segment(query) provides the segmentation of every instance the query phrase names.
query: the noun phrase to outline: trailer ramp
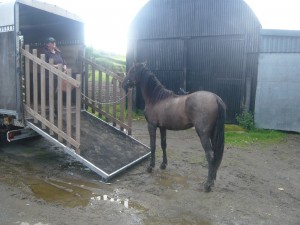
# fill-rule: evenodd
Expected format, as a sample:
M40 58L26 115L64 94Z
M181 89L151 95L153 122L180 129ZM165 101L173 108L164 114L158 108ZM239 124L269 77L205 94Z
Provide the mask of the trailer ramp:
M33 123L33 119L27 119L27 125L41 135L53 143L61 147L64 151L102 177L103 181L107 182L109 180L113 177L146 158L150 155L150 148L123 132L114 127L91 114L85 111L81 111L81 131L80 133L81 137L80 154L77 154L75 150L67 146L63 142L59 142L55 136L51 136L48 129L42 129L41 123Z
M123 77L87 59L80 57L79 61L80 67L79 73L73 73L71 68L64 72L61 64L57 68L53 66L53 61L45 62L45 54L38 55L38 50L33 48L31 52L30 45L25 45L25 49L20 47L20 54L22 58L20 65L25 97L23 106L24 112L24 118L28 126L55 144L62 147L63 150L101 176L106 181L127 168L147 157L150 153L149 148L126 134L131 135L132 107L132 88L126 94L122 88ZM96 114L107 121L112 123L111 125L94 116ZM93 115L81 109L90 110L94 113ZM84 64L85 72L81 71ZM126 133L122 131L126 129Z

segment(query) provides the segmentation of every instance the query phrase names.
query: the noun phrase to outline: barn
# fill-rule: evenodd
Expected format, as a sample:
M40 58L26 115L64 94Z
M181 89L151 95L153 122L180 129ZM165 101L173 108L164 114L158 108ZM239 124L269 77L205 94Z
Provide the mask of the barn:
M254 110L257 76L259 41L261 26L259 21L248 5L241 0L150 0L139 12L133 20L129 30L129 38L127 50L127 69L136 61L140 62L147 60L148 66L157 76L164 86L176 93L181 89L187 92L194 92L200 90L206 90L214 92L223 98L227 105L227 122L235 122L235 118L244 108ZM144 104L138 89L134 105L139 109L143 109Z

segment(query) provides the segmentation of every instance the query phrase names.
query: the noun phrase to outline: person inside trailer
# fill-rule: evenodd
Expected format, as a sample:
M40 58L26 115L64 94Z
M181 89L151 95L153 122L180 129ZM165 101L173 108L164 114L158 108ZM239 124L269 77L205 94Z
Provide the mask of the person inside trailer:
M67 73L67 68L66 63L63 57L61 52L56 45L56 40L52 37L48 37L45 41L45 46L44 51L46 62L50 63L49 62L50 59L53 59L53 66L58 69L58 65L60 64L63 65L63 72ZM57 106L58 102L57 101L57 90L57 79L55 76L54 81L54 88L55 92L54 99L54 111L55 117L57 114ZM63 92L65 92L67 83L66 80L63 80L62 87Z
M58 64L62 64L63 66L63 71L66 72L67 67L64 59L63 58L61 51L57 48L56 44L56 40L52 37L48 37L45 42L45 44L46 44L44 53L45 53L46 60L48 63L50 59L53 59L54 63L54 67L58 68Z

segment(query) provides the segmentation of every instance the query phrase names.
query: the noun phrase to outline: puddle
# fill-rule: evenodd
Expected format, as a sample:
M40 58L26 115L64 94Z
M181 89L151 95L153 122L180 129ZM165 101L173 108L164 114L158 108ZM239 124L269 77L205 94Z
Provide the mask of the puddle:
M92 195L93 195L92 191L86 189L62 182L55 180L44 180L32 179L25 182L30 188L36 197L44 200L51 203L59 204L65 207L87 206Z
M90 199L93 195L93 189L101 188L99 187L101 186L91 182L86 182L79 180L64 177L63 181L58 178L53 178L58 174L65 170L70 170L64 165L74 166L68 159L66 155L57 151L52 151L55 147L50 144L42 140L34 140L29 143L9 143L5 145L0 145L0 182L19 188L22 191L26 192L29 188L36 199L41 199L47 202L61 205L65 207L75 207L88 205Z
M40 177L32 171L32 173L27 173L22 169L16 169L15 165L4 163L0 161L1 165L0 170L1 170L0 181L7 184L21 189L25 187L29 187L33 194L37 199L41 199L45 201L50 203L59 204L65 207L71 207L84 206L88 205L90 199L93 194L91 188L97 188L96 184L78 181L77 180L78 184L51 179L47 179Z
M129 208L132 208L137 210L142 213L147 212L149 209L136 202L130 201L129 204Z

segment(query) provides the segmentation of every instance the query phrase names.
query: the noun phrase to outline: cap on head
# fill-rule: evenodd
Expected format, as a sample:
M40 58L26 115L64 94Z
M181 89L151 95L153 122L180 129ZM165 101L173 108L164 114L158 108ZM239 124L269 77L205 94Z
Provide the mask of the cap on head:
M48 43L53 43L57 41L52 37L48 37L45 41L46 45Z

